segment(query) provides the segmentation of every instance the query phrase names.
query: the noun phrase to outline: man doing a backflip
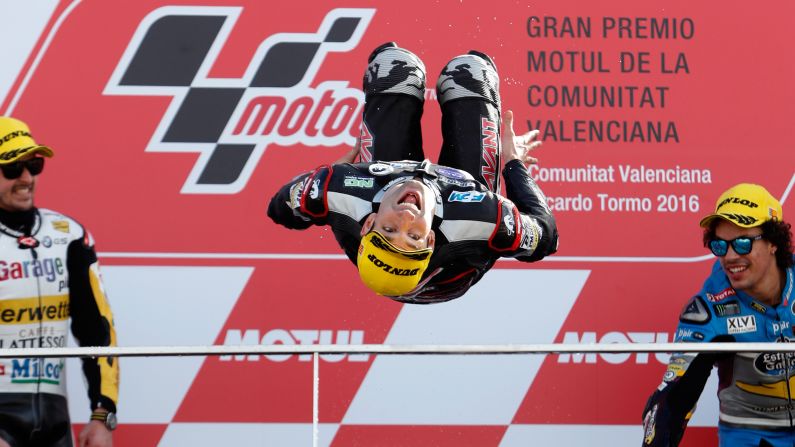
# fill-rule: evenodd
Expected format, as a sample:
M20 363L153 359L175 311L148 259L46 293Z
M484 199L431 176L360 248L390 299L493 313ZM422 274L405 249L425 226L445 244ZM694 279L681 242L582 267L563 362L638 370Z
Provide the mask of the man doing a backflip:
M476 50L453 58L443 69L436 85L442 112L442 145L438 165L424 159L420 122L425 98L425 66L416 55L390 42L375 49L370 56L364 78L365 105L359 145L335 164L318 167L295 178L281 188L271 200L267 214L273 221L291 229L305 229L313 225L329 225L349 259L357 266L362 283L375 292L401 302L426 304L459 298L503 256L531 263L557 251L558 236L555 221L546 203L546 198L527 172L526 163L538 162L527 153L539 145L537 130L517 137L512 129L513 115L509 110L502 121L498 75L492 59ZM501 167L508 197L499 195ZM359 154L365 163L352 163Z

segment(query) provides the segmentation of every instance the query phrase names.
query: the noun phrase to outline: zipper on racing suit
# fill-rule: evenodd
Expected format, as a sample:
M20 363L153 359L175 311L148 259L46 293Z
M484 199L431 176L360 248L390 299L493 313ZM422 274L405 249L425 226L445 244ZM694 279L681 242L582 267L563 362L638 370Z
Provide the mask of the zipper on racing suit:
M792 392L790 384L790 378L791 374L790 363L793 357L792 353L787 352L782 354L782 358L784 365L784 376L783 378L786 384L787 396L787 402L786 409L787 407L790 429L795 425L793 419L793 401ZM778 323L778 327L782 328L778 338L779 343L788 343L792 341L785 336L785 330L783 328L781 316L778 309L776 309L776 320Z
M41 389L41 378L44 366L44 358L38 358L34 360L39 364L37 369L38 375L36 379L36 392L31 396L32 404L33 428L29 439L33 440L37 432L41 431L43 427L41 426L43 419L41 415L42 407L41 398L42 400ZM36 281L37 299L38 309L42 309L42 298L40 276L34 275ZM39 340L38 347L42 349L43 321L43 311L39 320L39 327L38 338ZM31 246L30 250L34 263L38 260L38 254L35 248Z
M785 378L787 385L787 394L788 402L787 406L790 425L791 429L794 426L793 421L793 406L792 391L790 385L790 374L789 362L790 358L785 359L785 372L786 376ZM792 353L787 353L788 358Z
M788 357L785 362L785 372L786 376L785 378L787 386L788 405L787 406L790 424L790 428L794 428L795 424L793 422L793 403L790 377L791 373L790 366L790 359L795 354L791 353L785 353ZM791 312L789 304L789 297L791 292L791 288L790 291L785 291L782 295L782 301L779 306ZM792 341L785 336L785 329L782 328L780 336L783 341L788 342ZM792 278L789 272L787 272L787 282L792 283ZM776 313L778 322L781 322L781 314L777 311ZM788 328L792 333L791 319L788 318L787 321L790 322Z
M792 354L788 352L784 354L785 358L784 362L785 370L785 376L784 378L786 383L787 395L788 402L787 407L790 425L791 429L794 426L793 421L793 406L792 392L790 384L791 384L790 380L791 372L789 365L792 358ZM790 342L785 338L782 332L781 338L783 342Z

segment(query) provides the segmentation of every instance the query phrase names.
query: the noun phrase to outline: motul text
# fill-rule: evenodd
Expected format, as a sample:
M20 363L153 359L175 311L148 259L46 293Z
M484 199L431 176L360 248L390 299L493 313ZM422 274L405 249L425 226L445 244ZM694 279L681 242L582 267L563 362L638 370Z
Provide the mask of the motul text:
M585 354L579 353L567 353L558 355L558 363L580 363L584 362L590 364L597 363L598 358L608 363L615 364L621 364L626 362L634 355L636 364L647 364L649 360L649 353L640 352L638 353L589 353ZM602 334L598 341L599 344L626 343L667 343L671 341L668 333L640 332L630 332L626 333L615 331ZM581 334L574 332L565 332L562 343L573 344L592 344L597 343L597 332L585 332ZM657 353L653 356L660 364L667 364L671 354Z
M323 330L311 329L301 330L271 329L261 335L260 329L228 329L223 344L228 346L241 345L255 345L260 344L264 346L275 345L311 345L315 344L326 345L358 345L363 344L364 336L364 330ZM346 359L351 362L365 362L369 360L369 354L321 354L319 359L329 362L338 362ZM244 361L259 361L261 355L228 355L219 357L221 361ZM293 355L275 354L261 356L268 360L278 362L287 361L294 357ZM312 361L312 354L299 354L298 360L304 362Z

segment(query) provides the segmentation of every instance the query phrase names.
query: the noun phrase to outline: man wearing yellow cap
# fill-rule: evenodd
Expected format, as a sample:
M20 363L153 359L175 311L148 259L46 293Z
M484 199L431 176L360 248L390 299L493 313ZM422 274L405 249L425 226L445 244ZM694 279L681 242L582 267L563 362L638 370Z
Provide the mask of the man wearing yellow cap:
M442 147L438 165L424 159L420 123L425 97L425 66L415 54L390 42L375 49L370 56L364 78L365 105L359 145L335 164L300 175L281 188L271 201L267 213L275 222L292 229L304 229L314 225L330 225L341 247L358 269L361 280L370 290L398 301L423 304L445 301L462 296L502 256L528 262L536 261L556 251L558 238L555 222L542 192L528 174L525 164L537 161L527 153L538 146L537 130L517 137L513 130L513 114L509 111L501 117L498 77L493 60L477 50L453 58L442 70L436 86L442 113ZM506 185L507 198L499 195L501 169ZM358 154L364 163L352 163Z
M112 315L103 289L91 235L76 221L57 212L33 206L35 188L46 159L53 156L52 150L35 142L26 123L14 118L0 116L0 349L5 351L17 348L50 348L66 346L70 318L72 333L82 346L112 346L116 344ZM58 358L0 358L0 446L73 446L66 394L65 360ZM112 358L82 359L92 413L79 438L79 446L112 446L112 431L116 424L115 415L118 392L118 362Z
M700 224L704 229L704 244L718 259L700 292L686 304L680 316L675 342L793 342L795 319L795 272L790 223L783 222L782 204L762 186L744 183L728 189L717 201L714 212L701 220ZM718 396L720 401L719 434L720 446L794 446L795 439L795 355L788 353L689 354L679 353L672 355L662 383L649 399L644 410L644 446L677 446L713 365L717 366L720 380Z

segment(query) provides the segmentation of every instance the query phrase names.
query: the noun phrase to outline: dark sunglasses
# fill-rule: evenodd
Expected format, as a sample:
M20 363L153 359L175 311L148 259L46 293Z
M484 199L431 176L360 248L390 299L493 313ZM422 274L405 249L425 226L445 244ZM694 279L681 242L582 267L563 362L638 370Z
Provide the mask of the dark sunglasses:
M712 253L716 256L721 257L727 254L729 243L737 255L746 255L752 251L754 241L762 239L762 235L756 235L758 236L751 237L745 236L736 238L730 241L717 238L709 241L709 247Z
M44 158L40 157L32 158L25 161L20 161L8 164L0 164L0 168L5 178L11 180L19 178L22 174L24 169L27 169L32 176L36 176L42 172L44 167Z

